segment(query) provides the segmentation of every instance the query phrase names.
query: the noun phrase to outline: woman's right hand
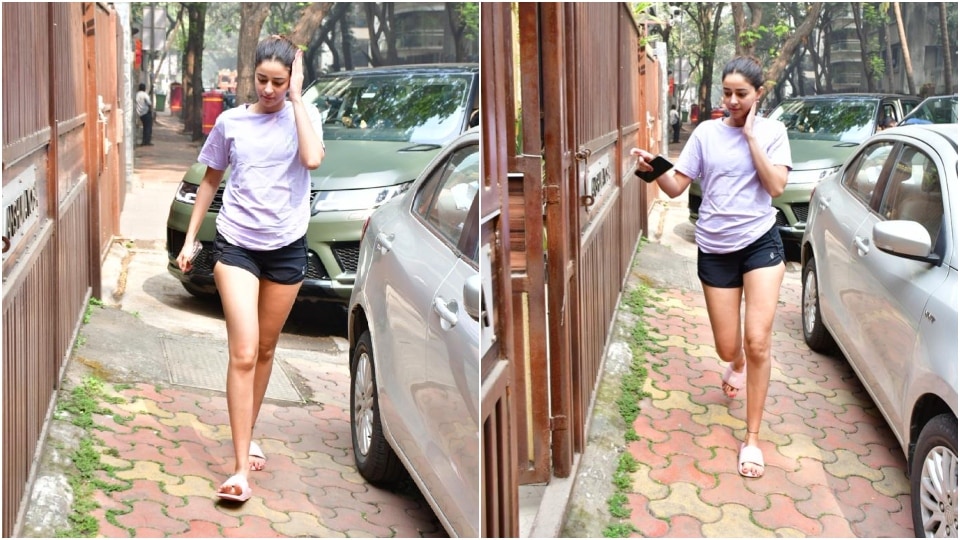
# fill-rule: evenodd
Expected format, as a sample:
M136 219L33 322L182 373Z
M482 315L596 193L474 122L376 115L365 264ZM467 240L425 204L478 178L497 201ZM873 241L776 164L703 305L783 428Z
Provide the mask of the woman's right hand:
M177 264L182 273L187 273L191 270L193 265L190 257L192 249L193 241L185 242L181 250L176 259Z
M648 152L642 149L634 147L630 151L630 155L637 156L636 169L641 172L648 172L654 170L653 166L648 163L655 158L655 155Z

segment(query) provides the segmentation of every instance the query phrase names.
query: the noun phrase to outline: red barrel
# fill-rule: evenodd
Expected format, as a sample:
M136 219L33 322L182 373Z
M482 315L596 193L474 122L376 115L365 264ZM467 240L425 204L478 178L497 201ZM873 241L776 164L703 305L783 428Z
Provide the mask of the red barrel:
M216 90L211 90L203 93L202 118L202 134L207 135L211 132L217 118L223 110L223 96L221 92Z
M175 82L170 84L169 98L171 114L178 115L182 109L183 93L182 84Z

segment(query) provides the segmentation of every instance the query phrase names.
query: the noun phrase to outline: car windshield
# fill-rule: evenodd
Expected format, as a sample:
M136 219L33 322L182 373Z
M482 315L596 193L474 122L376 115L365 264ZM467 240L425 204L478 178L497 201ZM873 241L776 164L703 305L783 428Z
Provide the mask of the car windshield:
M325 139L395 141L419 144L442 145L462 130L466 111L471 74L424 74L394 73L375 76L356 76L354 71L321 77L304 95L305 100L316 104L324 118L323 127Z
M781 121L787 128L788 138L859 143L874 133L878 102L873 100L840 98L833 100L796 100L783 103L770 113L770 118Z
M944 124L957 123L958 117L958 98L955 96L944 96L946 97L930 98L924 101L904 118L902 124L919 123L927 123Z

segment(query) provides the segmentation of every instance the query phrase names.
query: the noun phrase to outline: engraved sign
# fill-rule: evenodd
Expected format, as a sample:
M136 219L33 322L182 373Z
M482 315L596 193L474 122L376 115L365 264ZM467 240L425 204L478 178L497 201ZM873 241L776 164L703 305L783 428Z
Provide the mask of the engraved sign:
M18 244L22 242L27 233L39 220L39 199L36 186L37 172L36 166L31 166L2 188L3 218L2 224L3 234L3 257L5 261L9 253L13 252Z

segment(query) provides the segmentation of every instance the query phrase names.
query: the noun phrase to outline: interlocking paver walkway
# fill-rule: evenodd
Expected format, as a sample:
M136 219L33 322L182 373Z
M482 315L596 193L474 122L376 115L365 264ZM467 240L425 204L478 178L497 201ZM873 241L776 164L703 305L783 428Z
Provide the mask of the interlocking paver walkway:
M744 479L737 474L737 450L745 435L745 396L730 400L720 391L722 364L716 357L702 293L674 288L656 289L643 317L664 351L647 355L649 368L648 395L641 403L640 414L633 426L641 439L625 447L640 463L629 492L630 520L642 536L661 537L701 536L722 537L801 536L862 537L908 537L913 535L905 460L895 438L846 361L840 356L825 356L809 351L802 339L799 302L801 287L796 271L786 277L774 327L771 383L761 434L767 472L761 479Z
M232 473L233 454L226 414L226 398L221 394L152 383L116 386L104 384L106 394L120 403L107 399L101 414L94 415L93 433L102 443L94 448L101 453L103 462L115 468L113 484L125 481L127 485L115 491L98 491L94 496L100 507L93 514L100 524L100 534L107 537L403 537L446 536L432 511L412 485L398 493L369 486L354 469L349 420L344 410L328 411L336 406L313 403L264 402L258 423L256 438L267 455L266 469L249 473L254 496L242 505L219 503L214 495L216 487Z

